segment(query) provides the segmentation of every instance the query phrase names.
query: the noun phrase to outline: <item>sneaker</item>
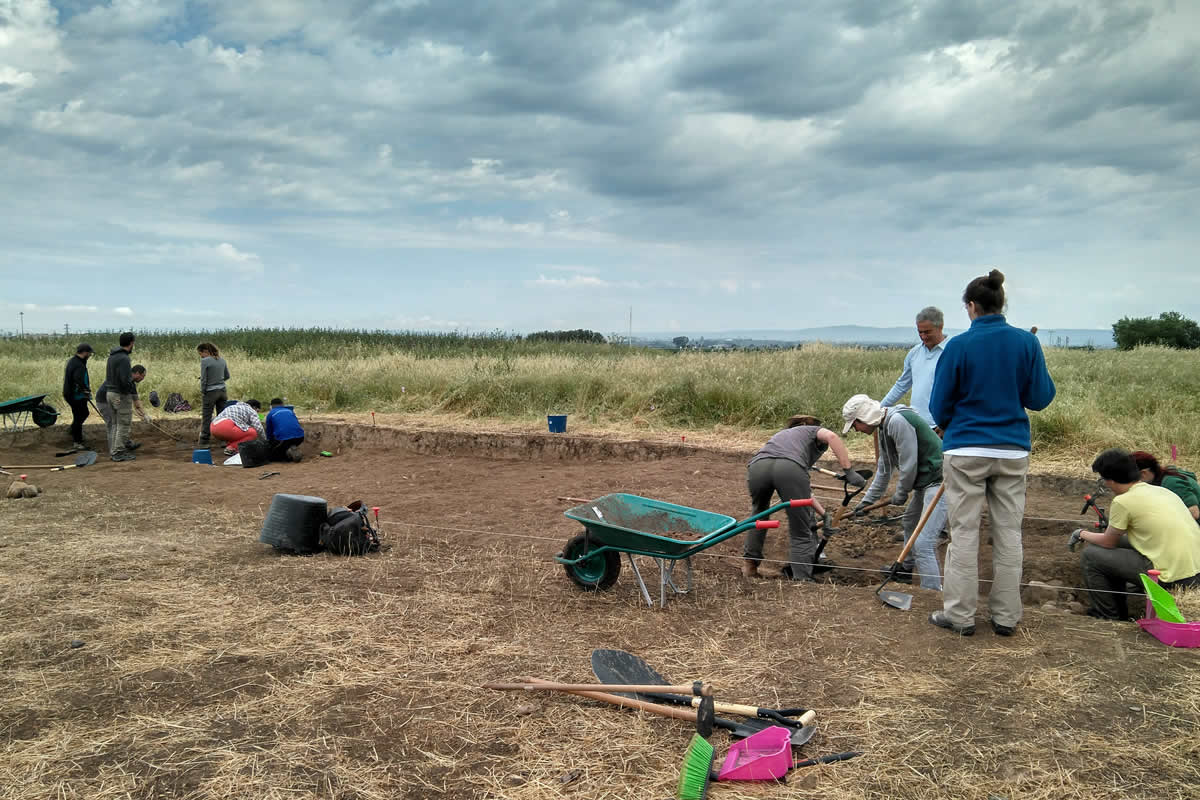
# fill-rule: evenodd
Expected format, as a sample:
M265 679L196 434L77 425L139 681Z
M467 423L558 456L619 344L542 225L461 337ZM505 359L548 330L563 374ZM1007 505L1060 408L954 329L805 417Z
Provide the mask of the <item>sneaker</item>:
M1002 625L993 620L990 623L994 632L997 636L1009 637L1013 635L1015 631L1015 626L1008 626Z
M85 451L88 447L82 442L73 442L69 448L68 447L68 452L76 452Z
M299 463L303 457L299 447L295 446L292 446L286 449L286 458L293 463Z
M137 458L132 452L122 451L111 456L111 460L115 462L122 462L135 460Z
M125 446L126 451L133 451L141 447L143 443L131 441L126 441Z
M757 561L750 559L743 559L741 570L742 576L748 579L752 579L761 577L760 575Z
M934 625L951 631L961 636L972 636L975 632L975 627L973 623L964 625L955 624L945 615L944 611L936 611L931 614L929 618L929 622Z
M226 447L223 451L226 456L232 456L237 454L237 450L232 447Z

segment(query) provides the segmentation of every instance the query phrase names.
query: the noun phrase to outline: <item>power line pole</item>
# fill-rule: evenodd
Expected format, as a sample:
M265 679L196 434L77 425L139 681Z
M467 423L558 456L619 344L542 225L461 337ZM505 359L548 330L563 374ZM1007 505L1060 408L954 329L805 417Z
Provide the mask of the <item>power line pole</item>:
M70 333L69 328L69 323L64 323L64 335L69 338Z
M24 313L22 310L19 314L20 320L21 336L23 339L25 334L24 332L23 319Z
M632 326L633 308L634 307L630 306L629 311L628 334L628 339L627 341L630 347L632 347Z

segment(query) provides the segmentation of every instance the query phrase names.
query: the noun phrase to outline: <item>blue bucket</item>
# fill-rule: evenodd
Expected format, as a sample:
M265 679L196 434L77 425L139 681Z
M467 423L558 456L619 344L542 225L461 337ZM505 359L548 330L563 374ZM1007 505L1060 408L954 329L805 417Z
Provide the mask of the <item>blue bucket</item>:
M212 465L213 464L211 452L206 448L202 449L197 449L193 450L193 454L192 463Z
M565 433L567 425L567 415L547 415L548 427L550 433Z

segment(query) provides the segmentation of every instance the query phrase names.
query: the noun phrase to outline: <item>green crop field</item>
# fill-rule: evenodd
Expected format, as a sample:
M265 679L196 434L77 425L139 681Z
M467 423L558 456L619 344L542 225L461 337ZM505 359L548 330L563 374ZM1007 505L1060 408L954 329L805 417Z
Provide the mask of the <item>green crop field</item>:
M441 413L510 421L538 421L548 413L568 413L600 429L626 430L650 424L657 430L735 430L766 437L796 411L814 413L833 427L845 398L861 391L880 398L899 373L904 352L808 345L799 350L705 352L648 350L617 345L532 343L504 335L443 335L321 330L243 329L205 333L178 332L139 335L133 360L149 367L143 391L178 392L199 407L197 342L216 342L229 364L231 397L267 400L277 395L312 413L335 411ZM1042 464L1080 464L1106 446L1140 447L1166 456L1172 443L1180 448L1182 463L1200 464L1200 352L1150 347L1128 351L1047 349L1046 356L1059 396L1047 411L1031 415L1036 457ZM90 363L94 386L102 381L104 358L117 336L111 332L0 340L0 400L46 392L54 403L60 394L62 368L78 340L90 340L98 352Z

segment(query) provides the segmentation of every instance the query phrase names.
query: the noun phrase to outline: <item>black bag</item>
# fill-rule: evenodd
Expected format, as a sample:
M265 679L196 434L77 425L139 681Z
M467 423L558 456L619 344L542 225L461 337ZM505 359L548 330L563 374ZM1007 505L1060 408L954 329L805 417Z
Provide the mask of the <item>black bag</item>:
M163 404L163 411L173 413L192 410L190 404L184 399L180 393L176 392L171 392Z
M346 507L334 508L329 512L327 520L320 528L319 541L322 547L332 553L340 555L360 555L379 550L380 544L377 531L371 526L367 510L359 500Z
M238 447L238 452L241 457L241 465L245 468L257 468L270 463L270 446L267 440L263 439L242 442Z

